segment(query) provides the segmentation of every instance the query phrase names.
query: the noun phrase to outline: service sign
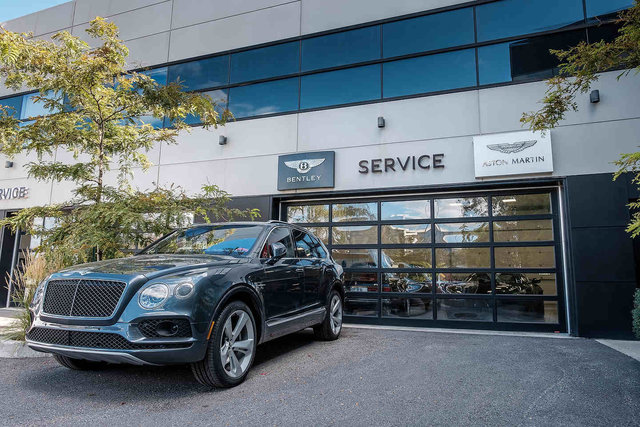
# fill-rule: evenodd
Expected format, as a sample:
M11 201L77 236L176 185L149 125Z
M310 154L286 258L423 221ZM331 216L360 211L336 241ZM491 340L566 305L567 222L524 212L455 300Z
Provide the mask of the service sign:
M475 173L476 178L553 172L553 165L551 139L550 131L545 132L544 137L540 132L523 131L519 132L477 136L473 137Z
M322 152L299 153L279 156L278 165L278 190L306 189L311 188L334 188L334 180L335 154L333 151L324 151Z

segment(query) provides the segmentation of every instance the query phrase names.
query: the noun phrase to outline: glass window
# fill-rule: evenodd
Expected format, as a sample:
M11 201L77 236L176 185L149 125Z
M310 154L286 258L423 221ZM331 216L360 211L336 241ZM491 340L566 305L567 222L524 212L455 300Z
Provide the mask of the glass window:
M142 71L141 74L147 75L153 80L160 85L167 85L167 67L163 67L149 70Z
M427 273L405 273L407 272L397 273L383 273L382 276L383 292L429 293L432 293L432 281L431 274Z
M469 197L465 198L439 199L434 200L434 208L436 218L448 218L469 217L488 216L488 199L485 197Z
M597 16L601 19L610 17L606 15L612 15L614 16L619 12L625 9L631 8L634 4L634 0L586 0L586 10L588 18L592 18Z
M140 116L136 118L137 120L137 124L140 125L147 124L151 125L154 129L159 129L163 127L164 125L164 118L158 118L151 115L143 115L145 116Z
M294 248L292 242L291 235L289 229L285 227L279 227L274 229L270 234L264 247L262 251L261 257L265 258L273 256L271 249L271 245L276 242L282 243L286 247L287 251L286 258L294 258Z
M430 209L430 200L411 200L409 201L404 201L382 202L381 205L381 220L402 220L425 219L429 219L431 214Z
M490 252L489 248L436 248L436 264L438 268L490 268Z
M376 268L378 265L378 251L375 249L332 249L332 258L344 268Z
M496 273L495 279L496 285L496 294L538 295L557 295L556 280L556 275L553 273L530 273Z
M215 57L173 65L168 67L168 81L173 82L180 81L186 91L202 89L225 85L228 83L229 63L229 55Z
M378 59L381 55L380 50L380 26L373 26L354 30L346 31L328 35L302 40L302 71L306 71L343 65Z
M476 86L476 72L475 49L462 50L390 62L383 64L384 96L386 98L439 91Z
M401 269L420 268L431 268L432 263L431 248L405 248L403 249L382 249L382 268L397 268Z
M378 300L369 298L370 299L362 299L346 298L344 306L344 315L351 316L378 317Z
M287 79L231 88L229 98L229 109L236 118L240 118L254 116L297 110L298 106L298 78Z
M0 105L6 108L5 112L7 115L19 118L21 114L22 104L23 100L23 96L16 96L14 97L0 99Z
M498 322L517 322L540 323L551 323L555 324L559 323L558 314L558 303L555 301L531 300L509 300L497 299L497 318Z
M582 23L584 18L582 0L538 0L534 1L528 0L505 0L501 1L485 4L476 7L477 30L477 37L479 42L562 28L578 23Z
M223 114L223 111L227 108L227 103L228 89L218 89L215 90L203 92L203 94L210 96L215 105L214 109L219 113L217 114ZM192 125L201 123L200 117L190 114L189 114L184 118L185 123ZM165 120L165 126L168 127L170 126L170 122L167 117Z
M334 204L332 207L333 221L336 222L359 221L371 221L377 219L377 203L350 203L348 204Z
M305 228L318 238L326 245L328 244L329 240L329 231L328 227L305 227Z
M569 48L578 44L582 41L586 41L586 36L584 30L579 30L531 38L493 45L478 48L479 81L480 85L508 82L515 82L530 79L537 79L548 78L558 74L559 59L548 51L552 49L559 50Z
M337 245L375 244L378 244L378 227L374 225L368 225L366 226L334 226L332 229L332 244Z
M329 205L296 205L296 206L287 206L287 221L295 223L310 223L329 222Z
M344 276L344 281L345 291L350 292L371 292L378 293L378 277L377 273L361 272L347 272Z
M35 97L41 95L38 93L33 93L29 94L23 95L22 104L22 113L20 118L33 118L48 115L56 112L52 109L45 108L44 102L40 101L36 101ZM49 99L54 98L54 93L48 90L43 96ZM62 97L58 95L57 99L62 102Z
M553 246L536 246L534 247L498 247L494 248L495 264L496 268L553 268L555 265L555 255Z
M498 242L539 241L549 241L553 240L552 220L521 220L519 221L495 221L493 225L494 241Z
M444 294L491 294L492 292L490 273L459 273L441 272L436 275L437 279L437 285L436 292Z
M494 216L525 215L547 214L551 213L551 200L549 192L542 194L532 194L501 196L495 196L491 199L493 204L492 208Z
M435 225L436 243L464 243L485 242L489 242L489 223L485 222L468 222L466 223L440 223Z
M370 65L368 66L360 67L303 76L301 82L301 99L300 103L302 109L313 108L379 99L381 95L380 65Z
M493 304L491 300L483 299L439 299L437 302L437 320L475 321L493 321Z
M287 43L235 53L231 55L231 63L230 67L231 71L230 78L230 83L236 83L290 74L298 72L299 68L299 42L296 41Z
M386 297L382 299L382 317L391 318L406 318L425 319L429 320L433 319L433 306L431 298L418 298L414 297L410 298L404 297Z
M431 243L431 228L430 224L393 224L389 225L381 225L381 244L422 244Z
M611 23L613 24L600 25L588 28L588 32L589 38L590 43L594 43L603 40L606 42L612 42L619 36L619 32L621 25L617 23Z
M292 231L295 247L296 256L299 258L324 258L325 253L323 248L321 246L319 241L303 231L294 229Z
M473 9L469 7L448 12L440 13L383 24L383 53L386 58L408 54L474 43L474 35Z

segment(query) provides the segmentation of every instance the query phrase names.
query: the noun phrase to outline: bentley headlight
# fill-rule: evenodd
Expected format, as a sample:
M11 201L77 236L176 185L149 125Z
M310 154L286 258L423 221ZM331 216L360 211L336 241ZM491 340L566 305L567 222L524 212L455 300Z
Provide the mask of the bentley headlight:
M39 284L34 293L31 303L31 308L34 309L38 307L40 305L44 291L44 287L46 282L46 279Z
M154 309L160 307L167 299L169 295L169 289L167 285L163 284L153 284L144 289L141 293L139 297L139 304L142 308L147 309Z

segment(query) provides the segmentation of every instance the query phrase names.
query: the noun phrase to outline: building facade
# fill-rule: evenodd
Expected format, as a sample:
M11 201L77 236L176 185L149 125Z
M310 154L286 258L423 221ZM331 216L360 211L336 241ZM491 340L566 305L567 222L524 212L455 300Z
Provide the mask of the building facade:
M216 130L204 130L194 117L191 132L181 134L177 145L156 146L149 154L154 167L136 174L136 187L174 184L196 193L204 183L214 183L233 195L236 207L259 207L263 218L300 222L315 231L346 270L348 321L368 323L515 330L560 331L582 336L607 336L629 333L633 292L637 288L634 242L624 230L631 216L625 204L637 197L637 189L627 177L611 180L619 154L637 150L640 127L640 79L632 75L617 81L618 72L602 73L593 93L578 95L579 111L568 114L559 127L541 135L522 130L521 113L537 109L545 91L545 79L557 73L557 63L547 51L616 37L615 13L631 6L633 0L393 0L250 0L239 2L215 0L76 0L7 22L4 27L46 38L63 29L85 39L89 20L100 15L116 23L130 51L130 69L143 69L160 83L181 79L187 90L204 91L230 109L237 119ZM27 206L69 200L71 188L67 183L42 184L27 177L23 167L30 159L19 156L0 170L0 208L3 216ZM43 112L27 91L16 93L0 88L0 103L13 106L24 120ZM10 271L30 242L4 229L0 257L3 270ZM56 152L56 160L72 159L69 153ZM160 120L152 120L154 126L167 125Z

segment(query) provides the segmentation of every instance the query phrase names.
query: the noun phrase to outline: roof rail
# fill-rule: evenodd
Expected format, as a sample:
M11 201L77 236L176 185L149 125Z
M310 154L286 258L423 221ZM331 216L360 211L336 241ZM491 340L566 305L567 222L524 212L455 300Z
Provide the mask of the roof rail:
M275 223L288 224L287 222L279 220L270 220L266 222L271 223Z

